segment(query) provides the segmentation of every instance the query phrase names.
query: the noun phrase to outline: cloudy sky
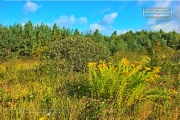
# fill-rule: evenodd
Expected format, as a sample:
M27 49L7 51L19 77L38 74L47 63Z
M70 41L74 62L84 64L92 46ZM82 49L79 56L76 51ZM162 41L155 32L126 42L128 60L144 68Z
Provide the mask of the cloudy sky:
M107 35L111 34L116 30L120 34L130 30L134 31L138 31L143 29L148 30L156 31L157 30L162 29L166 32L173 30L180 33L180 0L120 0L63 0L4 0L0 0L0 24L7 25L12 25L16 23L25 24L30 19L35 25L43 23L51 26L55 23L61 27L65 27L68 28L73 29L77 28L83 32L92 31L98 29L103 34ZM142 16L143 8L172 8L172 18L145 18Z

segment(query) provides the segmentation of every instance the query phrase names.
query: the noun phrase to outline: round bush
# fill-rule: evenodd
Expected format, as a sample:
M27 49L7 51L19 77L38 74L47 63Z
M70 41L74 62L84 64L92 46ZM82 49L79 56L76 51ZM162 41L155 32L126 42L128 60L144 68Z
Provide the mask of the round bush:
M110 53L104 44L100 43L95 43L94 41L87 37L78 36L76 37L69 37L60 41L57 41L52 44L50 48L50 53L49 55L51 59L57 60L63 62L62 66L67 69L70 70L76 71L77 72L86 70L87 63L94 61L104 60L108 61L110 58Z

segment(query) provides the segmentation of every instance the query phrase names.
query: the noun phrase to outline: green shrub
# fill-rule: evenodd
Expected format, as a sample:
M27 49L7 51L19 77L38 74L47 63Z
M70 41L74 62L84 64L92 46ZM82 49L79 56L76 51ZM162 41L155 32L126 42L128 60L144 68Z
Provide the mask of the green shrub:
M80 36L78 37L69 37L61 41L54 42L51 46L50 48L49 55L50 58L55 60L63 62L63 63L62 67L65 69L72 70L77 72L81 71L81 72L85 70L86 68L87 63L93 61L99 61L100 59L108 61L110 58L110 54L108 50L104 45L100 43L96 43L89 38L85 37L80 37Z

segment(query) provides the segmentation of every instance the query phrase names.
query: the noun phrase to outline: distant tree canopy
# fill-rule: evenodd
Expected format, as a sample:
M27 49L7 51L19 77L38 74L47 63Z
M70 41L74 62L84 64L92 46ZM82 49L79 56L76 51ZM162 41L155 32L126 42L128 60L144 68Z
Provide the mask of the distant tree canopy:
M106 36L101 34L97 28L93 33L89 32L85 34L82 34L78 29L72 30L68 29L64 27L60 28L56 23L51 27L42 23L39 25L35 25L30 21L24 24L26 25L17 24L6 26L0 25L0 60L6 60L15 55L16 55L21 58L21 57L26 58L31 58L35 56L40 56L46 51L48 47L55 43L60 43L57 41L62 41L66 40L67 42L67 38L70 40L75 38L76 37L83 37L79 39L84 39L87 41L94 41L95 43L99 43L104 44L111 54L112 55L117 52L120 51L125 51L125 50L138 52L143 53L151 54L153 49L154 48L158 46L161 47L169 47L175 50L176 50L180 49L180 34L174 31L170 32L167 33L162 30L161 30L154 32L150 31L150 32L144 30L135 32L129 31L124 34L117 35L117 33L115 30L111 36ZM81 45L84 44L90 44L87 42L81 44L77 47L82 47ZM89 49L95 49L90 47ZM73 46L74 42L72 45Z
M117 36L117 31L114 31L111 36Z

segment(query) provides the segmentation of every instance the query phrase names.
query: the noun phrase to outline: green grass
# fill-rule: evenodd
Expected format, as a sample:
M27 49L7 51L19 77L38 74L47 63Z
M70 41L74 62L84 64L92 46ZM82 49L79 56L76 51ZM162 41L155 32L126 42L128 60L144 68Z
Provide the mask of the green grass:
M6 62L0 65L0 111L1 119L6 120L12 119L29 120L45 119L54 120L58 119L61 120L72 120L87 119L91 120L102 119L120 119L124 120L131 119L137 119L141 120L148 119L169 119L179 120L179 106L180 100L179 89L180 80L169 71L169 74L165 76L163 75L151 82L150 81L144 82L143 81L145 77L150 78L153 72L152 69L148 76L144 75L145 67L142 69L138 69L138 62L134 69L127 60L118 65L110 68L107 63L99 64L102 69L94 69L90 72L82 73L71 72L65 71L57 67L57 63L50 61L19 60L14 59ZM96 80L98 80L99 84L95 84ZM154 72L158 75L158 71ZM114 69L118 72L113 72ZM91 83L93 79L94 83Z

